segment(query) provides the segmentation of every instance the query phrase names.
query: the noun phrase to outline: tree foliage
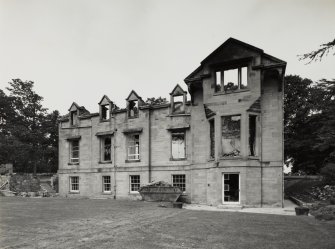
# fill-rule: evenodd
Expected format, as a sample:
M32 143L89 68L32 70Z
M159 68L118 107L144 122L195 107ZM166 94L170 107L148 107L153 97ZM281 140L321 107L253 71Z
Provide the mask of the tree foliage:
M335 38L333 41L320 45L320 48L311 52L304 54L300 56L300 60L310 59L308 63L311 63L313 61L321 61L323 57L323 56L328 55L328 54L335 46ZM333 54L334 56L335 54L335 53Z
M7 88L9 95L7 96L4 91L0 90L0 144L0 163L13 163L15 171L20 172L54 172L57 170L58 146L58 124L59 114L57 110L50 113L42 105L43 98L34 91L34 82L30 81L23 81L19 79L13 79Z
M165 99L167 98L158 97L158 98L153 97L151 98L146 98L148 99L144 102L147 104L154 105L165 104L169 102Z
M324 165L333 160L333 156L335 148L335 138L334 134L335 126L335 81L322 80L316 83L308 79L304 79L296 75L289 75L285 77L284 123L285 131L285 159L293 165L293 172L302 171L308 174L314 174L319 172Z

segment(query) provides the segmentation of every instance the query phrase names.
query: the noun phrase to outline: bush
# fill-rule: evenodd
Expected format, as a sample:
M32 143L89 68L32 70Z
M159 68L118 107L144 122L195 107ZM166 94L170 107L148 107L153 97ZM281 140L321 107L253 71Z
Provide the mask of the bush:
M335 184L335 163L327 163L326 166L322 167L320 172L323 177L323 180L328 184Z

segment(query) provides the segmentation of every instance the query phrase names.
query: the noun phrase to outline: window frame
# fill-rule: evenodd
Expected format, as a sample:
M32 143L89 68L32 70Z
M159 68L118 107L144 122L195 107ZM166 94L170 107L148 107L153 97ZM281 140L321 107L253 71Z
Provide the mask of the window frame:
M221 159L230 158L235 158L242 157L242 153L243 148L242 141L242 113L238 114L224 115L220 117L221 121L220 126L220 157ZM222 132L224 122L223 121L224 118L227 117L235 117L238 116L240 117L239 128L239 134L240 150L238 155L225 155L223 152L223 141L222 143L223 135L223 130Z
M130 100L128 101L127 112L128 112L127 115L129 119L138 118L139 116L139 104L140 106L139 100ZM134 115L131 115L131 110L135 109L133 108L136 108L136 114L135 112L134 110ZM134 105L131 109L130 107L130 106L133 102L134 104Z
M100 105L101 110L100 119L101 122L108 121L111 119L111 104L107 104L103 105ZM104 117L105 114L105 119Z
M80 139L72 139L70 140L69 141L69 163L72 164L79 164L80 160ZM78 142L78 146L75 146L79 148L77 150L78 152L78 157L73 157L73 152L74 152L73 148L74 148L73 144L74 142Z
M217 93L228 93L248 89L249 77L249 65L247 64L240 64L242 65L238 65L230 67L226 67L218 68L214 69L214 92ZM236 70L237 68L237 77L236 81L237 85L237 89L231 90L225 90L224 77L224 72L227 71L232 70ZM246 73L246 82L245 80L246 85L243 85L242 72L242 68L246 68L247 72ZM219 73L220 75L220 84L218 84L217 79L218 79L217 74ZM245 87L240 87L243 86Z
M113 153L112 147L113 149L112 135L103 135L105 136L100 136L100 162L107 163L109 163L113 161L112 159ZM108 139L106 138L110 138L110 160L105 160L105 149L106 145L105 143L105 139Z
M170 141L171 139L170 146L170 150L171 160L177 160L175 161L182 160L186 160L187 158L187 151L186 134L186 130L171 130L171 136ZM178 135L176 134L180 135L181 133L184 137L184 157L180 157L176 158L173 157L173 135Z
M79 193L80 189L80 180L79 176L69 176L69 192L72 193ZM77 186L77 189L73 189L73 186ZM77 182L73 182L74 179L77 179Z
M110 175L103 175L102 178L102 192L108 194L110 194L112 192L111 177ZM108 186L109 184L109 190L106 190L106 186ZM108 179L109 177L109 182L104 181L107 179Z
M186 174L172 174L172 185L175 187L179 187L182 191L183 193L186 192ZM177 180L179 181L174 181Z
M141 186L141 175L129 175L129 192L132 193L139 193L139 191L138 191ZM134 177L138 177L138 182L134 182L132 181ZM138 187L137 190L132 190L134 185L136 185Z
M126 154L127 160L125 161L134 162L140 161L140 157L141 153L140 148L141 150L140 133L130 133L125 136L127 136L126 141L126 150L127 156ZM136 147L138 147L138 153L136 154L130 154L129 152L129 148L131 147L135 147L135 151L136 151ZM137 141L136 139L132 140L134 141L134 145L130 146L131 137L136 137L134 136L138 136L138 137ZM130 158L130 156L135 156L135 158ZM138 146L136 146L136 142L138 142Z

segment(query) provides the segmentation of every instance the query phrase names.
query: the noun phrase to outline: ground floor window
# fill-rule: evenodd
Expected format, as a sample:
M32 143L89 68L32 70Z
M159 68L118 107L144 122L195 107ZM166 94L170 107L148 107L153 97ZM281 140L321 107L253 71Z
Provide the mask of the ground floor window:
M77 176L74 176L70 177L70 192L79 192L79 177Z
M112 192L111 191L111 177L109 176L104 176L102 177L103 181L103 192L108 193Z
M178 187L184 192L186 189L186 178L184 174L180 174L176 175L172 175L173 186Z
M131 175L130 178L130 192L138 192L138 191L140 187L140 175Z
M239 195L240 191L239 184L239 174L235 173L224 173L223 176L223 201L224 203L231 202L239 202Z

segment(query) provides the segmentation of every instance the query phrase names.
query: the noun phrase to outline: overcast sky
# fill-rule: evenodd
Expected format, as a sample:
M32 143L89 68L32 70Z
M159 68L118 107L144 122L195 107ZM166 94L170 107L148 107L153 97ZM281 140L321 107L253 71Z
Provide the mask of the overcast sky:
M196 68L203 59L227 39L233 37L262 49L267 53L288 62L286 74L296 74L316 81L322 78L335 79L335 56L330 55L322 60L308 65L298 60L297 55L317 49L320 44L332 41L335 37L335 0L256 0L252 1L176 0L163 1L153 0L0 0L0 89L7 87L10 80L14 78L35 81L35 89L44 99L44 105L51 110L57 109L64 115L73 101L85 106L90 112L97 112L100 99L105 94L120 107L125 107L125 99L133 88L144 100L148 97L169 97L169 93L178 82L186 90L183 79Z

